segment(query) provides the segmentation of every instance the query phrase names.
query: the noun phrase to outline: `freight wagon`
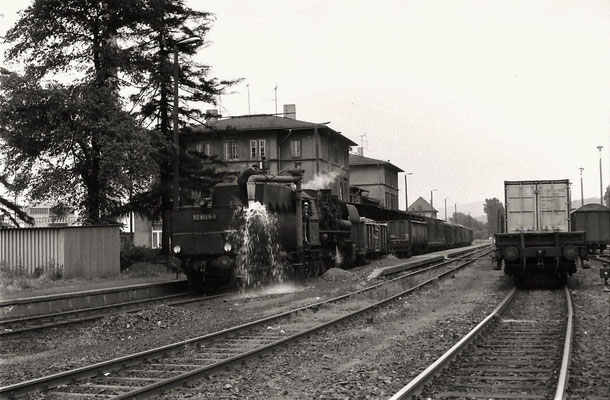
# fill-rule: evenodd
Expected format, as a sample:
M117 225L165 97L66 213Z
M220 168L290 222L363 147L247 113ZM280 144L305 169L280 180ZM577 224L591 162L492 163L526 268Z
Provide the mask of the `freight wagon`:
M539 181L505 181L505 206L506 214L504 232L495 235L495 247L494 257L499 268L503 265L505 274L514 275L517 285L527 280L534 280L542 276L553 276L564 282L569 274L576 272L577 259L586 257L585 231L570 231L570 180L541 180Z
M571 225L572 231L582 231L586 232L586 246L590 254L598 251L603 252L610 243L610 209L604 205L598 204L587 204L572 212L571 217Z

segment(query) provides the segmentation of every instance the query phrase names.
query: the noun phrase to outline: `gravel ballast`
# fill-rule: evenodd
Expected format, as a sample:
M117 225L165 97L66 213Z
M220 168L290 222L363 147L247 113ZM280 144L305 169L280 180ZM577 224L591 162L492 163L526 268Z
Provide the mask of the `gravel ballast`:
M315 334L294 344L287 345L270 354L248 360L244 365L210 375L167 394L162 398L227 399L317 399L388 398L445 351L495 307L512 286L512 280L495 270L487 257L470 267L416 294L405 297L391 306ZM294 308L370 285L365 278L378 265L374 264L348 271L331 269L322 277L307 282L307 286L287 285L280 288L267 289L265 293L232 296L177 308L161 306L148 310L106 318L91 324L2 339L0 377L4 385L74 368L186 339L240 324L290 308ZM579 271L570 282L576 313L574 348L570 385L574 398L607 398L608 360L608 333L609 294L604 292L597 268Z

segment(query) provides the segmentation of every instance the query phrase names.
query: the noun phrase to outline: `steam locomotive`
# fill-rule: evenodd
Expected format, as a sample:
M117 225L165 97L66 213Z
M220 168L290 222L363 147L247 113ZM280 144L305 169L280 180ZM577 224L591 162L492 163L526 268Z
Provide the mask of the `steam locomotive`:
M203 291L226 285L236 285L245 278L240 264L243 253L240 248L244 246L239 215L245 211L248 203L260 202L277 221L275 235L266 241L277 241L281 248L281 255L274 260L289 271L289 275L308 278L320 275L333 266L347 268L385 254L407 256L449 248L469 245L472 241L472 231L462 226L403 212L341 201L328 190L309 190L300 188L300 171L295 171L291 176L270 177L263 175L251 176L248 182L246 199L237 184L222 183L215 186L211 198L199 207L182 207L173 213L171 219L171 245L173 253L170 263L174 268L180 268L186 274L190 289Z

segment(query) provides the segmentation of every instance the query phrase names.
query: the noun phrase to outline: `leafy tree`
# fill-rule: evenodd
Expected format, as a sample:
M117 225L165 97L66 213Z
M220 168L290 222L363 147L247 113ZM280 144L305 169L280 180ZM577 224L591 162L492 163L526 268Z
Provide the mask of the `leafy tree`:
M5 141L3 149L9 156L6 162L18 190L26 190L32 200L49 199L80 208L85 222L98 223L107 220L112 208L119 204L129 180L147 159L148 140L123 110L118 98L117 68L129 58L129 51L122 51L116 43L123 39L122 33L129 27L138 23L140 1L58 0L35 0L27 9L23 10L17 23L7 33L4 40L12 45L7 52L7 58L20 60L26 64L26 75L22 77L4 72L1 102L0 132ZM53 82L46 85L38 83L44 78L59 72L80 76L71 85L61 85ZM138 148L144 156L137 155Z
M184 107L181 103L194 102L216 104L216 97L237 81L219 80L209 77L210 67L193 61L192 57L205 43L204 39L210 28L214 18L212 14L194 10L186 6L184 0L149 0L144 11L146 21L131 32L137 44L133 47L133 61L129 73L136 86L142 89L130 97L136 107L138 117L143 125L152 127L155 132L157 154L154 158L159 161L160 173L155 185L146 193L142 193L133 204L133 208L142 212L153 212L152 215L165 216L172 208L171 190L173 179L173 120L172 115L175 102L173 90L173 77L176 67L178 71L179 95L178 110L180 129L184 128L188 121L200 121L204 115L200 109ZM179 149L180 155L180 181L181 197L186 198L191 191L207 190L222 178L214 170L215 160L184 148ZM163 249L167 249L168 237L167 220L163 218L164 225L162 242ZM197 37L203 40L187 45L179 45L182 40ZM174 65L174 48L178 53L178 65ZM160 197L160 202L149 202ZM146 200L138 205L137 200ZM155 208L139 207L148 205Z
M35 78L6 73L0 76L0 152L7 157L2 161L16 191L26 193L31 200L58 202L81 210L82 219L88 223L112 222L111 210L118 205L135 182L145 185L149 167L142 155L147 153L149 145L148 136L121 107L111 89L87 83L69 86L53 83L43 88Z
M488 237L486 225L472 217L463 213L457 212L454 217L449 218L450 222L464 226L472 230L473 232L473 237L476 239L484 239Z
M16 226L19 227L19 220L30 224L34 223L34 219L28 215L22 210L20 206L0 195L0 215L1 219L7 218L9 220ZM0 176L0 184L6 188L10 189L13 187L9 183L4 177Z
M487 199L485 200L484 211L487 217L487 231L489 235L501 232L501 225L505 215L503 203L499 199L495 198Z
M604 196L604 201L606 206L610 208L610 187L609 185L606 189Z
M106 94L118 96L121 85L128 84L136 88L136 92L131 98L139 123L146 128L152 127L150 142L154 145L147 154L142 147L140 162L150 157L158 166L151 171L148 187L131 188L129 198L133 200L128 208L137 209L148 215L162 215L171 208L172 157L173 153L171 117L172 108L173 46L182 39L194 36L204 37L211 26L212 14L192 10L181 0L35 0L32 5L22 12L20 20L6 35L6 40L13 45L8 53L8 58L19 58L28 65L27 74L40 78L55 72L81 73L83 83L113 89ZM179 75L181 100L214 103L216 95L234 81L221 81L206 77L210 67L194 63L191 57L202 44L176 47L180 50ZM187 181L183 180L185 192L194 187L201 189L200 184L210 184L218 178L207 159L181 148L180 155L191 159L180 161L183 166L181 177L192 178ZM196 120L202 113L198 110L179 106L180 116ZM96 153L101 147L97 142L104 133L100 131L91 137L92 145L91 152ZM163 247L167 249L167 236L164 234ZM100 157L99 153L93 156L94 164ZM123 170L134 175L129 166ZM89 198L97 199L95 194Z

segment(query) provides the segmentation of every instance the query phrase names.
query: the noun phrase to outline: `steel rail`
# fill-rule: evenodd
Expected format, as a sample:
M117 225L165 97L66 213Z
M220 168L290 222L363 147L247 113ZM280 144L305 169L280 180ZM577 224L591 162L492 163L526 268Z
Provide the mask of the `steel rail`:
M562 400L567 398L567 391L569 368L571 357L573 330L573 308L571 296L566 286L564 286L565 293L567 301L568 315L566 330L562 360L560 372L556 391L554 399L557 400Z
M514 297L517 289L513 288L508 294L493 311L453 346L422 372L398 392L393 395L389 400L399 400L408 399L418 394L429 381L452 361L466 345L470 343L482 330L488 326L499 313Z
M446 352L404 387L390 398L390 400L398 400L409 399L419 394L423 390L424 386L428 383L445 368L447 367L449 363L459 355L459 353L481 333L515 297L518 288L513 288L510 292L493 311L468 333ZM566 399L569 367L571 355L573 309L570 295L568 289L564 286L567 304L568 314L562 361L558 380L556 393L554 399L557 400L562 400Z
M94 321L101 319L110 315L114 315L120 312L132 313L153 308L155 304L147 304L146 306L127 310L120 309L141 304L161 302L174 298L192 295L192 293L182 293L171 295L107 305L60 312L26 317L7 320L0 320L0 336L7 336L25 332L43 329ZM190 303L210 300L219 297L225 296L228 294L219 294L210 296L200 297L183 300L174 300L164 304L170 306L176 306ZM2 327L9 324L35 322L36 320L43 322L38 325L27 326L15 329ZM58 321L52 321L53 319L78 315L79 314L86 314L83 316L68 320ZM114 310L118 312L95 315L86 315L89 313L103 311Z
M462 268L474 262L477 258L467 261L454 268L404 291L372 304L327 322L321 324L272 343L260 347L204 367L170 378L112 398L113 400L132 399L142 398L162 391L180 386L186 381L198 376L229 365L242 360L253 355L263 353L271 349L307 336L313 333L343 321L347 319L352 318L404 296L422 288L446 275ZM379 285L367 288L363 291L379 287ZM395 278L393 281L401 278Z
M237 326L152 349L83 367L13 384L0 388L0 399L29 392L38 388L45 390L64 384L97 376L102 372L111 371L134 365L146 360L162 356L181 349L188 345L244 330L276 320L307 310L314 310L325 304L337 302L363 293L393 282L422 273L429 269L418 271L361 289L357 291L325 300ZM417 290L439 279L464 267L485 256L489 251L482 255L467 261L453 268L423 282L411 288L372 305L356 311L352 314L356 315ZM286 342L286 338L274 344L263 346L256 352L261 352ZM235 361L231 358L212 365L216 368ZM310 333L325 327L330 323L326 323L314 328ZM182 382L189 377L181 374L176 381ZM335 320L334 323L350 317L349 314ZM300 333L293 336L292 340L309 333ZM206 367L206 370L197 370L201 373L211 369ZM477 253L480 249L475 249L472 253ZM239 359L252 355L249 353ZM153 391L157 389L150 387Z

